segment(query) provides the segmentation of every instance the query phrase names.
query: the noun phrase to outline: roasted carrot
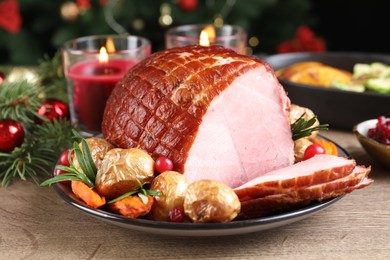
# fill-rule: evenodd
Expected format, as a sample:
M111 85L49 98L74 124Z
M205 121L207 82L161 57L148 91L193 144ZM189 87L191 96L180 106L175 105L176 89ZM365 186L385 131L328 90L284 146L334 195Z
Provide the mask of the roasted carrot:
M72 179L71 184L71 188L73 192L76 196L82 200L89 206L93 208L98 208L102 206L106 203L105 197L99 195L98 193L83 182L79 181L73 181Z
M313 141L313 142L318 144L322 146L325 150L327 154L334 155L338 156L338 151L336 146L333 142L324 140L324 139L315 138Z
M150 211L152 206L154 202L154 200L153 196L147 194L148 200L147 204L144 204L140 197L137 195L132 195L112 203L113 204L107 204L110 211L117 213L130 218L138 218L138 217L146 215Z

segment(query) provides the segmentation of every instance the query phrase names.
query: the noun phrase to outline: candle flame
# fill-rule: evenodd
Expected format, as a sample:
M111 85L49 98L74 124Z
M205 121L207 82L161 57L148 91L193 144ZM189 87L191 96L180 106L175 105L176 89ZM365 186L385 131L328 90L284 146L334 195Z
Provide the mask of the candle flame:
M107 63L109 58L108 57L107 51L105 47L104 46L100 48L99 58L99 62L102 64L106 64Z
M108 38L106 42L106 48L108 53L114 53L116 51L114 43L115 42L111 39L113 38Z
M115 50L115 45L113 40L111 39L113 38L108 38L106 42L106 46L102 46L100 49L99 56L98 60L99 59L100 64L107 64L109 59L108 53L114 53L116 49Z
M208 25L201 31L200 35L200 39L199 44L202 46L210 46L210 42L214 41L215 35L216 34L215 31L214 26L210 25Z

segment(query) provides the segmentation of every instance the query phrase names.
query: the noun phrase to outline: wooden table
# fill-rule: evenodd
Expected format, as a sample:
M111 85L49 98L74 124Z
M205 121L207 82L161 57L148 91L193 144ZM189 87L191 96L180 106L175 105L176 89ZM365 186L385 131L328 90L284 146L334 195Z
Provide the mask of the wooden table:
M38 187L35 183L27 181L16 181L7 188L0 188L0 259L170 259L291 259L390 259L390 172L375 163L364 151L351 132L329 131L322 133L341 145L357 160L358 164L372 165L372 171L370 175L375 181L371 186L353 192L329 207L305 219L295 223L266 231L235 236L213 237L184 237L162 236L138 232L122 228L92 217L62 201L52 188Z

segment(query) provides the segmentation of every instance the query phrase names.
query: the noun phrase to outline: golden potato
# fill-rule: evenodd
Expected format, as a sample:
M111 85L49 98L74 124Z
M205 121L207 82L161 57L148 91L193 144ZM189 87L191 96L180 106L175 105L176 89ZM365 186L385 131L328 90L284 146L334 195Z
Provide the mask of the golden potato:
M149 184L154 177L154 160L149 154L142 150L135 148L126 149L116 148L107 152L102 162L101 166L98 170L95 183L98 193L110 199L115 198L128 192L140 188L138 181L139 181L143 184Z
M166 221L170 221L170 212L175 208L183 210L184 196L185 193L189 184L186 178L183 174L173 171L165 171L153 179L153 180L150 186L150 190L160 191L162 196L156 196L155 201L150 212L147 217L153 220Z
M96 137L93 137L89 138L84 139L87 143L91 153L92 158L95 164L98 170L101 166L102 161L104 157L107 152L115 147L105 139ZM72 159L72 161L75 166L75 168L82 172L81 168L77 159L76 156ZM82 143L79 143L80 150L82 151Z
M189 185L184 198L184 210L186 215L195 223L218 222L222 223L231 221L238 215L241 209L241 204L238 197L232 189L223 183L221 182L210 180L201 180L192 183Z

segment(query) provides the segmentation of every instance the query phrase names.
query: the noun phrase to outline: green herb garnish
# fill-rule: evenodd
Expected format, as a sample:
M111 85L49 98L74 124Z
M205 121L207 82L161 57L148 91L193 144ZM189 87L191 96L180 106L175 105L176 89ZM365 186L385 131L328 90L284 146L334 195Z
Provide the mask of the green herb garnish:
M41 186L46 186L55 183L68 180L71 181L81 181L88 185L89 187L94 188L97 171L97 169L92 157L89 147L85 139L81 137L77 131L73 130L74 139L76 140L73 144L73 149L70 150L68 154L68 159L71 166L58 165L54 168L68 172L66 173L58 175L46 180L39 185ZM71 159L71 154L73 150L82 171L79 171L75 166ZM81 140L82 151L80 148L78 143Z
M152 190L148 190L144 188L142 183L137 179L136 179L140 187L139 189L128 192L114 199L107 202L107 204L111 204L122 199L132 195L136 194L140 197L144 204L146 204L148 203L148 199L147 195L156 196L161 196L162 193L158 191Z
M313 126L317 120L317 117L315 116L308 120L307 121L304 117L305 113L303 113L292 125L291 123L292 136L294 141L304 137L310 136L314 131L323 130L328 130L329 124L321 124L317 126Z

